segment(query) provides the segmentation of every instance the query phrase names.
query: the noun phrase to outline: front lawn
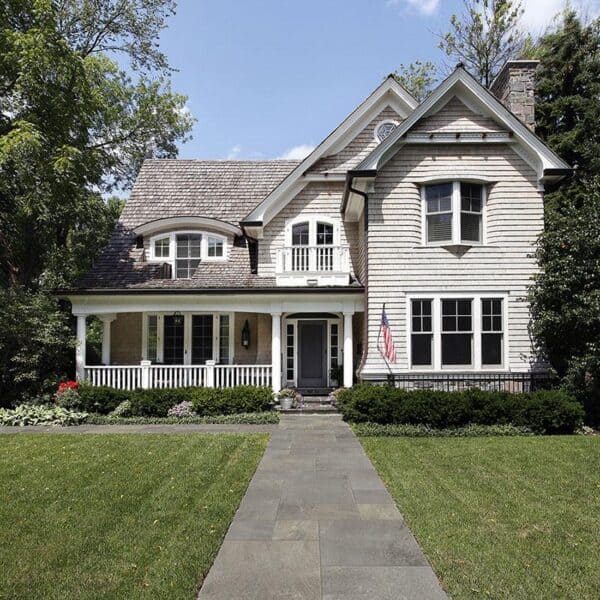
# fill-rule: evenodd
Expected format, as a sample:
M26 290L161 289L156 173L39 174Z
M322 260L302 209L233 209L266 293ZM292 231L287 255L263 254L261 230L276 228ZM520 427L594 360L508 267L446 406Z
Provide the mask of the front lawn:
M600 587L600 553L598 547L598 533L600 529L600 438L568 437L442 439L438 438L362 438L362 443L452 598L497 598L526 599L571 598L580 600L596 598Z
M266 446L267 435L188 434L184 435L133 434L123 435L5 434L0 439L0 598L124 598L194 598L213 561L235 512Z

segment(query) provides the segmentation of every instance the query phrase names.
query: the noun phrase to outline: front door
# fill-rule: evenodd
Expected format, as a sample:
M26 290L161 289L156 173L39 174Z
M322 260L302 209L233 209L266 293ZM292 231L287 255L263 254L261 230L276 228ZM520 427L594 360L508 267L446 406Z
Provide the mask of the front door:
M327 370L326 366L327 354L327 321L310 320L302 321L298 321L298 388L321 388L327 386Z

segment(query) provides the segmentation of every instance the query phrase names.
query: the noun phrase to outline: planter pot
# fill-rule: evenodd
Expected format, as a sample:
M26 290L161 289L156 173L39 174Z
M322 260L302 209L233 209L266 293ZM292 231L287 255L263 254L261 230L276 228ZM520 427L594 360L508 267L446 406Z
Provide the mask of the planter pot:
M284 397L280 399L280 404L282 409L284 410L288 410L292 408L293 400L291 397Z

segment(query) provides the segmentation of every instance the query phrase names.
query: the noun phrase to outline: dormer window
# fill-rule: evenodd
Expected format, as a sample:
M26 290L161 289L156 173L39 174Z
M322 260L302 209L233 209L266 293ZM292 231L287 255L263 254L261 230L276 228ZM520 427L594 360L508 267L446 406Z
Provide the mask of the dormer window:
M203 262L223 261L227 259L227 246L226 237L216 234L199 231L176 231L165 234L158 234L150 239L150 261L163 262L170 264L173 278L180 279L190 279L199 265Z
M477 183L454 181L423 186L424 219L423 226L424 235L423 240L424 245L436 245L440 246L461 245L467 246L483 244L483 213L485 201L485 187L481 184Z

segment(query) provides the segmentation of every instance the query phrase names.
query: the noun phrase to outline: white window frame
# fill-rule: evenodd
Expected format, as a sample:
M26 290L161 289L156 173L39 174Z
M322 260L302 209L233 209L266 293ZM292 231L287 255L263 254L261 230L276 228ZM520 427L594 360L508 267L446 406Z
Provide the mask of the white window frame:
M445 180L423 182L420 187L421 205L421 232L422 230L421 242L423 246L434 247L459 246L482 246L486 244L487 240L487 228L486 211L488 191L487 182L470 179L460 179L451 181ZM426 190L427 186L452 183L453 188L451 201L452 217L452 239L447 241L431 242L427 241L427 213ZM481 227L481 240L477 241L461 240L461 192L460 187L461 183L470 183L482 186Z
M184 320L184 365L191 365L192 353L192 317L195 315L212 315L213 319L213 346L212 359L219 363L220 359L220 315L229 315L229 350L230 364L234 364L234 335L235 331L234 322L234 312L193 311L180 312ZM143 317L142 344L142 356L143 360L148 360L148 316L157 316L157 363L162 364L164 359L164 316L168 316L173 315L173 312L144 312Z
M407 355L408 369L413 372L421 372L425 373L433 371L452 372L469 372L473 371L498 372L506 372L510 370L509 365L509 294L505 292L461 292L445 293L422 291L407 294L406 311ZM441 355L441 337L442 333L441 308L441 302L445 299L467 299L472 301L472 333L473 337L471 365L454 365L442 366ZM481 343L482 339L482 321L481 300L493 298L502 300L502 323L503 327L502 360L502 365L482 365ZM433 366L412 365L412 300L432 300L432 311L433 347L432 352Z
M177 230L165 233L157 233L149 238L150 249L149 256L149 262L156 262L167 263L171 265L172 279L176 279L176 270L175 266L176 258L176 239L178 235L201 235L201 254L200 258L201 262L226 262L228 259L229 247L226 236L213 232L202 230ZM223 244L223 257L208 257L208 237L221 241ZM155 241L165 238L169 238L169 257L156 256L155 251Z
M288 248L292 246L292 234L293 226L302 223L308 223L309 227L309 241L308 246L317 246L317 224L320 223L328 224L333 226L333 246L340 246L340 221L327 216L311 215L300 215L292 219L287 221L285 229L285 244Z
M397 127L399 123L398 121L391 119L385 119L376 124L374 128L373 133L374 140L379 144L387 138L384 138L384 140L380 140L378 136L378 132L379 128L383 126L383 125L390 124L394 125L394 127Z

